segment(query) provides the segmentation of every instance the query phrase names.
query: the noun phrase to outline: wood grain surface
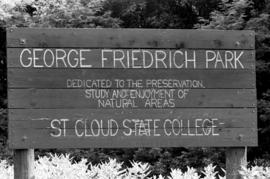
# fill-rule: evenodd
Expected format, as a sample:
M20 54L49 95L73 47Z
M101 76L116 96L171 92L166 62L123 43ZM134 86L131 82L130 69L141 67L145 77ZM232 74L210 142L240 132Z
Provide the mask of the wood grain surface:
M48 148L88 148L101 147L105 148L156 147L229 147L258 146L255 62L255 33L251 31L188 30L170 29L69 29L9 28L7 32L7 56L9 136L9 147L13 149ZM151 97L139 97L137 94L152 91ZM173 59L171 55L177 52L177 58ZM115 101L122 104L119 106L115 105ZM124 95L115 97L117 93ZM58 54L57 50L61 51L62 55ZM195 61L188 61L194 57ZM48 53L44 55L46 49Z

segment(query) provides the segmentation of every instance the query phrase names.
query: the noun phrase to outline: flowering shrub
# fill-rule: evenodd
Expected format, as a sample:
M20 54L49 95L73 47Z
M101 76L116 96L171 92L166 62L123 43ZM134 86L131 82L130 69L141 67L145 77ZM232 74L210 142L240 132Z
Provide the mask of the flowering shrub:
M36 179L139 179L144 179L142 178L151 179L208 179L225 179L226 177L219 176L215 170L215 166L211 164L205 167L201 173L205 176L200 176L197 171L193 168L187 167L187 171L185 173L179 169L171 169L170 176L163 176L161 175L157 176L149 177L150 172L150 164L132 161L130 168L123 168L122 163L117 162L116 159L109 159L109 161L95 165L88 163L86 159L83 159L79 162L72 162L72 158L68 155L51 155L49 156L40 157L35 161L34 168L35 166L34 174ZM240 173L243 179L270 179L270 168L264 167L255 166L251 168L242 167ZM0 162L0 179L13 179L13 166L10 165L4 160Z
M70 158L69 155L62 155L58 156L56 155L52 155L49 157L40 157L37 161L36 160L34 165L35 169L35 175L36 179L65 179L69 178L74 179L87 179L92 178L92 172L88 170L87 160L83 159L78 163L72 163Z
M269 179L270 177L270 167L263 167L255 166L251 168L247 168L243 167L242 168L240 171L240 175L241 174L243 179Z
M8 164L5 160L1 160L3 161L0 161L0 178L3 179L12 179L14 178L13 171L13 166L8 165Z

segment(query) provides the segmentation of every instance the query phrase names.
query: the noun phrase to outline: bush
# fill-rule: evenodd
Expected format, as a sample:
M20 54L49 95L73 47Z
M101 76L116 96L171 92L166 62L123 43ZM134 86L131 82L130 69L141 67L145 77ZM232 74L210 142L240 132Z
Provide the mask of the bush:
M91 163L88 163L86 159L82 159L78 162L71 162L73 161L70 155L57 155L49 154L49 156L38 157L34 164L34 174L36 179L86 179L90 178L95 179L136 179L138 178L165 179L165 176L160 175L158 176L149 177L151 172L150 169L151 166L147 163L143 163L139 162L131 161L131 167L123 167L123 163L119 163L116 159L110 159L106 162L102 162L96 165L92 165ZM201 178L208 179L213 179L217 176L221 178L215 171L215 167L211 163L209 166L205 167L203 171L204 177L200 177L197 171L193 168L187 167L187 171L183 172L179 169L172 169L168 177L170 179L197 179ZM0 163L0 178L10 179L14 177L13 170L13 166L8 164L4 159Z
M34 174L36 179L90 179L88 178L97 179L136 179L140 178L157 179L166 179L164 178L173 179L214 179L218 178L221 179L225 179L225 176L220 176L218 172L216 171L216 167L211 164L203 168L200 172L193 168L187 166L187 170L184 172L180 169L171 169L169 175L165 176L159 175L155 175L150 177L151 171L151 164L131 161L131 167L123 167L123 163L117 162L117 159L109 159L108 161L93 165L86 160L87 159L82 159L78 162L73 162L72 158L70 158L70 155L63 155L49 154L49 156L38 157L34 164ZM241 167L243 168L239 171L244 179L268 179L270 176L270 167L255 166L249 168ZM0 178L10 179L14 177L13 170L13 166L8 164L8 162L3 159L0 163Z

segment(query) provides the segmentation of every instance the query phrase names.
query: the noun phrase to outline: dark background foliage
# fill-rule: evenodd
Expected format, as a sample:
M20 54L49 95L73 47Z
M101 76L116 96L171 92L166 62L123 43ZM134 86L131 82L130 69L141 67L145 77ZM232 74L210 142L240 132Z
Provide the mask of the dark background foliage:
M12 153L7 147L7 99L6 66L5 28L10 26L21 27L86 27L90 28L101 27L126 28L166 28L187 29L198 28L209 29L242 30L247 29L256 31L256 66L258 109L259 147L253 148L249 148L248 155L250 161L256 161L257 164L266 165L270 164L270 96L270 0L165 0L139 0L135 1L125 0L105 0L101 1L83 0L76 2L70 1L65 5L61 5L61 0L55 0L58 4L51 0L41 2L38 0L33 3L18 5L12 8L2 8L11 16L6 16L0 13L0 126L0 158L11 159ZM46 155L46 152L55 152L60 153L69 152L74 158L74 160L78 160L82 157L88 158L93 164L106 160L110 157L125 162L125 165L129 165L129 161L136 160L150 163L152 166L153 174L167 174L170 168L181 168L185 170L187 166L199 168L211 163L224 167L225 159L224 148L137 148L135 149L96 149L36 150L36 155ZM42 16L45 12L48 16ZM69 10L67 14L65 10Z

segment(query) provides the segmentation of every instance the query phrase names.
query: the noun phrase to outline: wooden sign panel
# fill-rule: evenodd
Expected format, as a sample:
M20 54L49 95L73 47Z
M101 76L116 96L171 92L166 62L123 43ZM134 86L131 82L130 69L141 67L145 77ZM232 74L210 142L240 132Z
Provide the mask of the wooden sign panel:
M38 148L79 148L102 147L110 148L127 147L194 147L207 146L211 147L248 146L256 146L258 142L257 134L254 31L234 31L151 29L41 29L17 28L9 29L7 34L8 74L9 137L9 147L15 149Z

